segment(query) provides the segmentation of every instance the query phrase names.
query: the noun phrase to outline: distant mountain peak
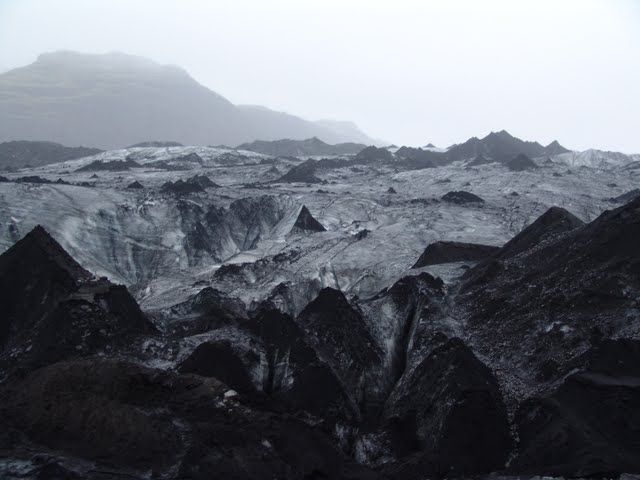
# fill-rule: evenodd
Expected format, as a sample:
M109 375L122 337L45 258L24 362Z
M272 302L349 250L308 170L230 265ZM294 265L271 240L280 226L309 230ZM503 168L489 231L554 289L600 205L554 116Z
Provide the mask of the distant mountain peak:
M66 145L89 145L104 149L113 149L137 143L142 139L170 139L185 145L235 145L261 138L267 140L281 138L306 139L314 137L330 143L354 142L373 143L370 138L349 122L311 122L296 116L262 107L234 105L222 96L199 83L182 68L119 52L93 54L68 51L56 51L43 54L32 64L0 74L0 141L15 140L49 140Z
M545 148L547 151L548 155L553 155L565 153L569 153L570 151L561 145L557 140L554 140L548 144Z
M47 63L63 65L88 66L127 66L146 67L183 69L173 65L164 65L145 57L125 53L118 51L113 51L99 54L91 53L86 53L68 50L57 50L59 51L46 52L39 55L36 60L36 63Z
M270 141L264 140L257 140L253 142L239 145L236 148L240 150L247 150L274 156L304 156L327 155L342 155L355 154L365 148L365 144L349 143L328 144L316 136L302 140L284 139Z
M499 138L509 139L513 139L517 138L515 137L505 130L503 128L502 130L495 132L491 132L482 140L496 137Z
M57 143L45 141L11 141L0 143L0 169L5 169L22 168L26 166L36 167L48 164L90 156L102 152L98 149L83 147L67 147Z
M463 143L454 145L447 150L447 154L450 161L465 160L473 159L481 155L494 161L504 162L508 161L521 154L525 155L530 158L552 155L568 151L556 142L551 144L547 147L542 146L539 142L522 140L512 135L504 129L496 132L493 131L481 139L476 137L472 137Z

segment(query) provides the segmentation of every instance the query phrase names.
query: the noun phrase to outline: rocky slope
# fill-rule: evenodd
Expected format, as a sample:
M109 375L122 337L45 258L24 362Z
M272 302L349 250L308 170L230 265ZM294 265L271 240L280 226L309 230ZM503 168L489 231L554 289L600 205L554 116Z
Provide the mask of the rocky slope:
M271 141L258 140L250 143L241 144L237 148L243 150L247 150L274 156L296 156L300 157L309 156L319 156L342 155L356 154L367 146L363 144L353 143L342 143L334 145L330 145L315 137L303 140L292 140L286 139Z
M459 302L466 306L464 316L474 343L487 345L486 355L504 375L505 386L516 399L552 382L568 372L568 362L602 338L636 338L640 330L637 301L640 287L637 275L639 256L633 245L640 225L640 200L635 200L614 210L605 212L591 223L584 225L567 212L556 209L550 210L501 249L492 259L484 261L466 273L462 281ZM496 338L500 339L499 352L495 344Z
M14 170L27 167L36 167L44 165L66 161L93 155L99 153L100 149L83 147L67 147L53 142L33 141L11 141L0 143L0 170Z

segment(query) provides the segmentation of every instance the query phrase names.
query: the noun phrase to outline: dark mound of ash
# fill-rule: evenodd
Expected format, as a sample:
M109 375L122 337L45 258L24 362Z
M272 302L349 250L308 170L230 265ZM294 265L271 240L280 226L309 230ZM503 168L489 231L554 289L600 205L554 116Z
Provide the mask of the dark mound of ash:
M512 171L517 171L517 172L534 169L538 168L537 164L527 156L524 154L520 154L503 163Z
M96 160L84 166L77 169L76 172L110 171L114 172L127 171L133 168L138 168L142 166L130 158L123 160L110 160L104 161Z
M215 188L220 187L207 176L205 175L196 175L189 178L185 182L192 184L196 184L205 189L208 188Z
M632 190L627 192L616 197L612 197L610 200L613 202L618 203L627 203L639 197L640 197L640 189L634 189Z
M180 179L173 182L169 181L164 183L161 187L161 192L173 194L177 196L188 195L188 194L204 192L205 190L200 184L196 182L186 181Z
M140 182L136 181L135 181L126 186L129 189L144 189L144 187Z
M155 148L170 147L180 147L185 146L179 142L171 141L146 141L131 145L125 148L134 148L151 147Z
M315 176L316 168L316 162L310 159L302 163L293 167L281 177L274 182L279 183L319 183L323 182L319 178Z
M323 225L314 218L311 213L306 206L303 205L294 224L292 228L291 233L315 232L321 232L326 230Z
M447 263L465 261L478 261L483 260L497 253L501 247L478 244L448 241L440 241L428 245L422 254L412 268L418 268L430 265Z
M486 201L480 197L476 195L469 192L463 191L450 191L441 197L441 200L445 201L445 202L463 205L466 204L482 204Z
M31 232L0 256L0 310L3 314L0 324L0 367L11 369L18 365L22 368L30 368L66 358L112 350L133 336L155 331L125 287L112 284L106 279L95 280L91 274L85 270L41 227L37 226Z
M394 157L392 153L385 148L380 148L373 146L368 146L363 149L356 154L354 158L354 163L365 164L373 163L378 162L388 162L393 161Z

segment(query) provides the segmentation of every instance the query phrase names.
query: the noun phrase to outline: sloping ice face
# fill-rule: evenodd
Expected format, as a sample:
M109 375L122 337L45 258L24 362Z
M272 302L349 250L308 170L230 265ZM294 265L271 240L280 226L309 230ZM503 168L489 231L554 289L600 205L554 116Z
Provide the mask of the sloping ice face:
M579 161L575 153L558 155L550 163L538 159L541 169L512 173L498 163L471 168L463 162L425 170L399 171L391 166L365 165L317 171L322 184L274 183L273 165L282 173L302 161L290 158L273 158L251 152L208 147L147 147L107 151L91 157L8 174L10 182L0 184L0 247L3 251L34 226L42 223L86 269L129 286L145 309L175 304L208 285L219 288L249 304L269 297L280 283L288 283L288 298L282 308L295 314L325 285L362 297L372 296L405 274L430 242L443 239L499 246L552 205L562 206L587 222L614 204L609 200L634 188L634 170L623 170L613 159L608 162ZM186 196L163 193L161 185L203 174L219 186ZM456 205L438 200L444 193L463 190L484 198L484 205ZM291 231L303 205L327 232ZM119 170L85 170L88 164L130 160L139 166ZM35 175L54 182L59 178L68 184L13 183L16 178ZM458 268L433 266L426 269L448 279L461 274ZM136 180L144 189L126 188Z

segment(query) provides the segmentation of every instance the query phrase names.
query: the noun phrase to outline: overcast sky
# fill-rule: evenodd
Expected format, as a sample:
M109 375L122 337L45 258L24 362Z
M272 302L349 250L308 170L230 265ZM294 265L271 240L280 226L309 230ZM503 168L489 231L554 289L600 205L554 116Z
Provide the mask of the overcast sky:
M203 84L236 103L263 105L314 120L325 118L355 121L368 135L400 144L444 146L504 128L517 136L546 143L556 138L571 149L594 147L640 153L640 0L433 1L387 0L212 0L208 1L122 0L0 0L0 69L29 64L42 52L64 49L91 52L123 51L182 66Z

